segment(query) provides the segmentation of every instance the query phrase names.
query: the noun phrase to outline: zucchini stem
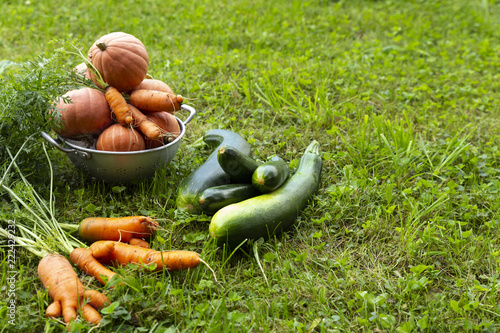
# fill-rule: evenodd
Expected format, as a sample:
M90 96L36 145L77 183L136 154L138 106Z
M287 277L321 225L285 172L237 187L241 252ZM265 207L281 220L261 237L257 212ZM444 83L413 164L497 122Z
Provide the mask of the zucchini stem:
M319 142L315 140L313 140L306 149L304 153L304 154L309 153L318 155L319 153Z

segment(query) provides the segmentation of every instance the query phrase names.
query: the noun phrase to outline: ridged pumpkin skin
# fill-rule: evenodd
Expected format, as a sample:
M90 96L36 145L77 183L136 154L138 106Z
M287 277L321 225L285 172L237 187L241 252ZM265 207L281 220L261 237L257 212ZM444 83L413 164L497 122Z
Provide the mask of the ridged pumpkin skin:
M96 144L96 149L103 151L137 151L145 149L145 143L143 138L141 134L136 130L132 128L123 126L119 124L113 124L104 130L99 137Z
M177 137L180 133L180 127L175 116L165 111L156 112L147 114L147 118L153 122L157 125L162 129L162 135L165 139L165 143L171 141ZM159 140L153 140L145 139L146 147L149 149L159 147L164 144Z
M82 88L67 92L63 97L59 98L55 109L61 114L61 128L53 128L56 133L63 137L72 137L87 134L99 134L112 123L111 111L105 97L104 93L96 89L88 88ZM66 97L70 99L67 103L62 99Z
M103 36L96 41L90 48L88 54L88 59L99 72L103 78L104 82L114 87L121 92L127 92L139 85L145 79L148 69L149 63L149 59L147 51L144 45L139 39L132 35L122 32L114 32ZM90 76L95 83L102 88L97 81L95 75L90 72Z

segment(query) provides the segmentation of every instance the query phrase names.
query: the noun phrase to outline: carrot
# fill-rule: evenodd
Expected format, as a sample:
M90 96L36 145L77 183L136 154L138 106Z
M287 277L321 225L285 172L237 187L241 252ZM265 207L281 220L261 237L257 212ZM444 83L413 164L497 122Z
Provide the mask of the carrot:
M101 284L105 285L106 283L102 276L108 277L108 280L112 278L116 273L103 266L103 265L92 256L92 251L86 248L75 248L70 255L70 261L78 266L81 270L97 279Z
M144 134L146 138L152 140L156 140L160 136L161 132L161 128L157 124L150 120L138 109L129 103L129 107L131 111L134 122L134 126L138 128Z
M145 248L149 248L149 243L146 241L142 239L136 238L132 238L131 240L130 238L129 244L132 245L139 246Z
M82 239L89 242L94 242L100 240L108 240L128 242L133 238L148 238L154 233L159 226L157 222L150 217L140 216L128 216L116 218L92 217L85 218L79 225L79 234Z
M84 296L89 305L96 309L101 309L106 306L108 306L110 301L109 300L106 296L99 292L95 290L92 290L88 289L84 291Z
M121 125L127 125L131 124L133 120L131 112L126 100L120 92L115 88L111 86L107 86L105 90L105 96L111 109L117 120Z
M119 242L107 241L97 241L90 245L89 249L91 250L95 258L104 264L125 265L132 263L139 264L156 264L156 270L164 269L173 271L194 268L202 261L198 253L191 251L185 251L181 250L173 251L159 251L151 249L146 249L141 247Z
M97 241L93 243L92 243L89 248L92 252L93 257L97 259L97 260L101 262L104 261L103 258L109 258L114 251L115 249L115 241Z
M97 311L89 304L84 304L85 289L82 283L78 278L69 261L62 255L55 253L51 253L42 258L38 266L38 275L44 287L48 288L48 292L54 303L49 306L47 315L54 316L62 313L65 322L68 323L76 318L78 309L82 311L84 319L92 323L97 324L101 321L101 317ZM102 299L107 298L103 294ZM58 309L60 306L60 312Z
M184 98L180 95L173 95L166 92L153 90L141 89L139 90L134 90L130 95L130 103L140 109L146 110L152 112L166 111L170 113L174 113L175 111L180 110L180 106Z
M56 318L60 316L62 311L61 308L61 302L59 301L55 301L49 305L46 310L46 317L51 318Z
M89 304L84 304L82 310L84 318L89 322L96 325L99 324L102 318L95 308L93 307Z

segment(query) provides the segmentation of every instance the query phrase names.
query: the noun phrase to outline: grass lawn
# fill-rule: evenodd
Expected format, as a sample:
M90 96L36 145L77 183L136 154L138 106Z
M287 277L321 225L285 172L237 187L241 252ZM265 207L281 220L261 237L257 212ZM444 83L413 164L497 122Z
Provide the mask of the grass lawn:
M500 4L494 0L420 1L244 0L222 1L52 1L1 1L0 73L2 101L16 90L9 86L13 66L50 57L56 49L71 42L85 53L95 40L108 32L125 31L143 40L150 56L149 74L167 83L197 110L173 162L150 179L136 183L118 185L92 180L73 167L65 154L46 145L54 171L55 216L60 223L75 224L89 216L149 215L162 225L151 242L152 248L193 250L200 253L216 274L203 265L188 271L156 273L134 267L117 268L128 283L109 290L76 269L85 284L106 294L113 303L101 311L103 322L92 332L497 332L500 328L500 151L498 147L500 140ZM175 198L180 181L205 161L212 149L199 141L205 132L219 127L239 133L251 144L254 157L263 160L276 153L294 168L311 140L318 140L323 161L320 189L289 231L268 241L250 243L234 253L220 249L207 233L211 216L187 214L176 209ZM51 300L36 274L39 257L21 248L16 248L14 265L6 239L1 242L0 332L64 332L64 322L44 317ZM19 162L27 178L47 202L50 198L51 184L41 138L36 132ZM3 228L34 215L14 202L8 192L0 188L0 223ZM0 128L2 146L21 145L26 135L22 127ZM81 61L67 53L50 73L66 72ZM21 197L29 192L21 183L17 171L11 170L9 183ZM51 93L57 82L40 89L37 77L21 83L40 93ZM15 107L1 102L0 122L7 124ZM82 322L73 327L88 331L92 326ZM33 100L17 104L29 108Z

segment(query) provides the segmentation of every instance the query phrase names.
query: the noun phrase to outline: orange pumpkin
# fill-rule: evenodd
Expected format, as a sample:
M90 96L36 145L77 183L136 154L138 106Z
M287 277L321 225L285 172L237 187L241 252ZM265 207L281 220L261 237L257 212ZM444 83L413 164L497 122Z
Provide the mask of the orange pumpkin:
M111 111L105 97L104 93L96 89L88 88L82 88L67 92L64 96L58 99L54 111L59 113L61 118L60 127L53 126L55 132L64 137L72 137L80 135L93 134L98 134L112 123ZM66 99L71 99L67 102L63 101Z
M100 135L97 141L96 146L96 150L107 151L136 151L145 149L145 143L143 138L141 134L136 130L130 127L126 127L119 124L113 124L104 130Z
M139 85L145 79L149 64L149 59L147 51L144 45L139 39L132 35L122 32L114 32L103 36L96 41L90 48L88 54L88 60L97 70L101 75L104 82L122 92L127 92ZM99 84L94 74L90 71L90 75L95 84L102 88Z

